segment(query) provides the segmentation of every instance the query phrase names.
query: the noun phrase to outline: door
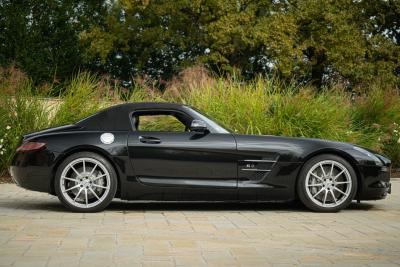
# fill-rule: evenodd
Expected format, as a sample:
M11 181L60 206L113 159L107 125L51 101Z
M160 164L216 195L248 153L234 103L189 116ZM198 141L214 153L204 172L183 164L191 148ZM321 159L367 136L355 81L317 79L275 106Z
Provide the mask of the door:
M129 134L128 141L129 156L140 188L137 193L141 194L144 199L148 196L152 198L166 200L237 200L237 164L235 159L236 145L235 140L231 134L225 134L205 132L201 133L189 131L191 118L182 113L170 111L141 111L133 116L135 131Z

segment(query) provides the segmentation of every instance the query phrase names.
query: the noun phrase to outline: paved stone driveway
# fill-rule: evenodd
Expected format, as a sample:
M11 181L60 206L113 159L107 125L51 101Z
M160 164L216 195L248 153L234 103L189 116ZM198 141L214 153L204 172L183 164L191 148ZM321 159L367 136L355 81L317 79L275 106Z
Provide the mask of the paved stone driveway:
M182 204L130 203L114 201L105 212L93 214L81 214L66 212L56 198L49 195L27 191L8 184L0 185L0 266L137 266L286 266L290 265L339 266L400 266L400 178L393 183L393 194L386 200L352 205L348 210L334 214L322 214L312 213L295 204Z

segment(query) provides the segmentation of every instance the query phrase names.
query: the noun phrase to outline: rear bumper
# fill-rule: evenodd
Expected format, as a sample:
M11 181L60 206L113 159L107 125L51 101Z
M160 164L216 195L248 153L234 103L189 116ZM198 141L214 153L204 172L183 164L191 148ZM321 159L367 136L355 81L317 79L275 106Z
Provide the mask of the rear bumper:
M58 155L54 153L47 150L40 150L42 151L28 152L20 152L16 154L14 158L10 167L10 173L13 180L18 186L31 190L35 191L51 193L52 191L52 185L53 173L52 171L55 159Z
M50 192L51 177L47 170L42 168L30 167L11 166L10 171L12 179L17 185L26 189L42 192Z
M373 200L384 199L387 195L391 193L390 172L390 166L359 166L360 172L361 172L362 180L359 191L359 200Z

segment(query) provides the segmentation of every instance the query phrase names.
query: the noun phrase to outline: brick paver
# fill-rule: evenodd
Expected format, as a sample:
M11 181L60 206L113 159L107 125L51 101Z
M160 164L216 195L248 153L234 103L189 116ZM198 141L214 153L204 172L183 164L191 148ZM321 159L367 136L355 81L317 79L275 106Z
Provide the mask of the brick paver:
M141 203L114 201L106 211L93 214L80 214L66 211L56 198L45 194L27 191L14 185L4 184L0 185L0 266L193 266L287 266L291 265L314 266L400 266L400 179L393 181L393 193L387 200L372 202L354 203L347 210L334 214L320 214L310 212L296 204L205 204Z

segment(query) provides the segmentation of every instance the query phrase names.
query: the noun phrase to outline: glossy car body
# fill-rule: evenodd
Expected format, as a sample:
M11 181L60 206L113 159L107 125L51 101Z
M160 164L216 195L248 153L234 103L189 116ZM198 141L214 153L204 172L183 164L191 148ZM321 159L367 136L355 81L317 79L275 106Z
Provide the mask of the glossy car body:
M170 103L128 103L109 108L74 124L41 131L24 136L23 142L40 142L46 144L42 149L31 152L17 152L11 166L11 174L17 184L27 189L55 194L54 185L54 177L58 167L68 156L81 151L94 152L106 158L114 167L118 177L118 187L116 197L128 200L193 201L288 201L296 198L296 184L300 170L308 160L318 155L326 153L337 155L349 162L356 172L358 185L355 199L360 200L382 199L390 192L390 161L382 156L350 144L317 139L243 135L230 133L191 107ZM149 114L176 113L182 121L189 124L194 120L200 120L206 123L207 131L203 132L190 131L180 132L148 132L138 131L135 127L135 115L144 113ZM100 137L103 133L111 133L114 137L112 144L105 144Z

